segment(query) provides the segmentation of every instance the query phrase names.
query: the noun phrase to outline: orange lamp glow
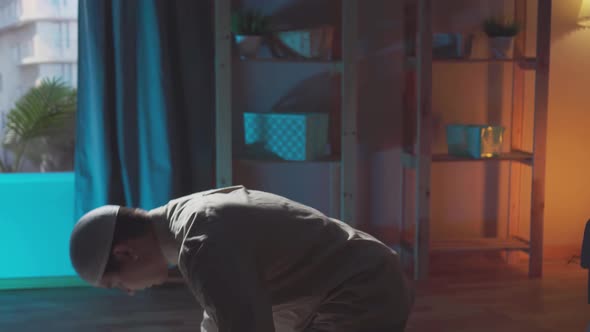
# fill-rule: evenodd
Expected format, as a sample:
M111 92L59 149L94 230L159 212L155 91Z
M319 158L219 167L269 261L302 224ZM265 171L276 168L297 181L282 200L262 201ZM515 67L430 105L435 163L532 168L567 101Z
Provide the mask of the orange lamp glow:
M579 12L578 19L578 25L585 27L590 28L590 0L582 0L582 5Z

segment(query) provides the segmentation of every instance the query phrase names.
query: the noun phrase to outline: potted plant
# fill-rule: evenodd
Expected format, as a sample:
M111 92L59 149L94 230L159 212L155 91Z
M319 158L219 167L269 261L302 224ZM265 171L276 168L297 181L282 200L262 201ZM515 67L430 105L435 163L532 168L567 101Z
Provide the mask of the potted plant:
M59 79L44 79L39 85L32 88L16 102L15 107L7 114L4 132L1 142L2 146L12 153L11 162L0 160L0 172L17 172L22 170L23 162L26 160L38 167L41 172L57 170L70 169L72 165L75 132L76 98L76 90L68 86Z
M510 51L513 46L513 40L520 30L520 27L517 22L503 19L491 18L484 22L484 31L489 38L489 42L491 57L497 59L505 59L510 57Z
M239 53L241 57L251 58L257 56L260 47L264 36L270 32L270 17L257 11L244 11L242 12L234 12L232 15L232 30Z

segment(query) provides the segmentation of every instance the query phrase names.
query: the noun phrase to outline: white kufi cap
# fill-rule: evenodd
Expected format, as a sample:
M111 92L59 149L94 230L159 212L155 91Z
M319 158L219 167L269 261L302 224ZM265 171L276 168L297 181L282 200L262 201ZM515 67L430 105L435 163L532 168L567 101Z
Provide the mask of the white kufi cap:
M119 206L107 205L93 210L84 215L75 225L70 238L70 257L72 265L80 277L87 282L94 286L98 286L103 275L110 255Z

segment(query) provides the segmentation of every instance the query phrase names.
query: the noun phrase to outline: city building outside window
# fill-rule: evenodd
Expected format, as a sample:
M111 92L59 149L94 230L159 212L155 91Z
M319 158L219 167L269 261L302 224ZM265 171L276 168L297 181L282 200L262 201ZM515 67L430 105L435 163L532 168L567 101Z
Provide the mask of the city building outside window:
M42 104L31 101L44 95L57 95L50 91L59 91L62 100L53 100L55 105L68 105L56 111L71 115L63 118L72 120L75 116L75 100L77 84L77 48L78 0L0 0L0 165L0 172L48 172L69 171L73 170L73 147L74 121L67 121L57 124L61 128L59 137L41 134L33 139L26 138L28 133L13 133L11 144L5 145L6 134L11 130L11 121L37 121L34 126L30 123L21 128L35 128L56 125L46 121L42 115L55 109L29 109ZM21 112L38 115L36 117L10 117L10 112Z

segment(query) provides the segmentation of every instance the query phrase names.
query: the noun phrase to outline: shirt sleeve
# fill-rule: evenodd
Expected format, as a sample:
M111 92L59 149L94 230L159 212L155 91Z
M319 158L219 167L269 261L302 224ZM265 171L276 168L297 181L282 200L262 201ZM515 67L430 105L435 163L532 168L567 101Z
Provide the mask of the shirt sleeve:
M253 256L244 246L224 238L202 234L185 239L182 258L188 275L188 281L193 291L209 317L217 326L219 332L275 332L271 305L269 295L260 280Z
M203 314L203 319L201 323L201 332L219 332L219 331L215 323L211 317L210 317L206 311L204 311Z

